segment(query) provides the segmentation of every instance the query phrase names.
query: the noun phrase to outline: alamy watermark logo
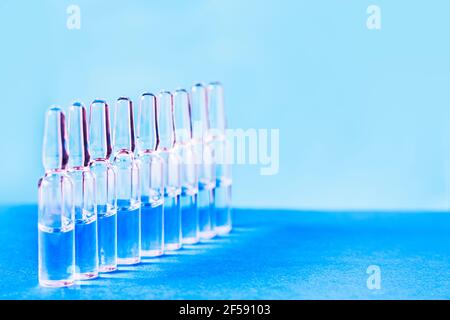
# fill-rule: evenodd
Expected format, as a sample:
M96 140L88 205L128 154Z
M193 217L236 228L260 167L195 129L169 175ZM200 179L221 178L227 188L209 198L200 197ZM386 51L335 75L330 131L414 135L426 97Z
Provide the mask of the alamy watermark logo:
M370 275L369 276L366 283L369 290L380 290L381 288L381 268L377 265L371 265L367 268L366 273Z
M366 22L366 25L369 30L380 30L381 28L381 9L379 6L375 5L371 5L367 7L366 13L369 15Z
M249 129L245 130L241 129L228 129L226 134L227 140L230 145L229 150L229 159L232 163L241 165L245 164L256 165L260 165L260 175L276 175L279 171L279 129Z
M81 29L81 10L79 6L77 5L72 5L74 4L67 6L66 12L68 15L66 22L66 25L67 29L72 30L77 30Z
M208 147L202 148L196 156L194 160L198 163L210 163L212 160L215 164L234 165L246 165L259 166L259 174L265 176L278 174L280 165L280 134L279 129L257 129L253 128L247 129L227 129L224 131L212 129L203 132L203 125L199 122L194 122L193 127L194 137L202 137L207 143ZM189 132L183 132L180 129L177 134L184 136L189 135ZM200 141L194 138L194 145L198 145Z

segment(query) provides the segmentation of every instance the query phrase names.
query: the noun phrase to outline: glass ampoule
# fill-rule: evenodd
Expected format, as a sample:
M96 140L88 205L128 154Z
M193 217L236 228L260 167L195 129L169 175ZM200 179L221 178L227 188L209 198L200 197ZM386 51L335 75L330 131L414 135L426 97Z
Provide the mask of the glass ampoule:
M215 170L213 152L211 144L211 138L209 134L209 122L207 96L207 88L202 84L198 83L191 87L190 98L191 96L191 115L193 130L193 144L196 156L198 160L198 200L199 222L200 238L207 239L213 238L216 234L215 227L214 200L215 176Z
M65 117L63 111L58 107L52 107L47 111L45 124L43 145L42 160L46 175L39 180L38 187L38 275L40 285L48 287L62 287L74 284L75 278L75 220L72 179L67 174L66 169L68 158L66 139Z
M69 109L69 154L70 152L68 174L72 178L74 189L75 227L75 247L76 279L81 280L92 279L98 277L97 216L95 196L95 177L90 170L89 165L90 157L89 152L87 119L85 106L79 102L75 102Z
M183 89L175 90L173 97L176 140L175 149L181 160L181 200L182 234L182 240L183 244L196 244L199 240L199 224L197 195L198 191L197 162L195 158L195 153L192 142L192 126L190 114L190 102L189 93Z
M90 153L91 159L90 166L91 172L95 173L95 186L97 210L98 248L99 272L111 272L117 270L117 208L116 185L116 172L110 161L110 157L112 152L110 128L110 117L108 104L103 100L94 100L90 106L90 112L89 129Z
M141 95L138 116L137 142L138 150L138 157L140 164L141 206L141 255L145 257L161 256L164 252L164 193L163 160L160 156L157 150L159 141L157 126L157 97L150 93L145 93Z
M181 162L175 150L175 132L173 110L173 97L171 92L163 91L158 94L158 102L157 106L158 116L158 131L159 139L158 150L164 162L163 166L164 178L164 246L165 250L176 250L181 248L182 244L181 213L180 197L181 193L181 183L180 178Z
M113 162L117 175L117 205L118 209L117 216L117 228L118 264L130 265L139 263L141 259L141 207L140 200L139 163L134 157L135 145L134 123L132 102L129 98L121 97L116 101L113 141L114 155Z
M216 184L214 191L214 206L216 225L215 227L216 233L221 235L229 233L232 228L231 205L232 180L229 144L226 138L226 117L224 105L224 93L223 86L218 82L213 82L208 85L208 112L210 123L211 144L214 151L215 172Z

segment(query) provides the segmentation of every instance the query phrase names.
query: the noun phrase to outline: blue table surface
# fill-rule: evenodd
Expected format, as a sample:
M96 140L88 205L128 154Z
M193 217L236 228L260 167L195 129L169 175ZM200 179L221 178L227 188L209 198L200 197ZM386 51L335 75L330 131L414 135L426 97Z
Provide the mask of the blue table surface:
M148 259L137 266L122 268L117 272L105 275L98 279L82 283L71 288L53 289L39 287L37 279L37 211L35 206L0 207L0 299L446 299L450 298L450 214L433 212L398 213L394 212L328 212L265 210L234 210L234 228L231 234L190 246L158 258ZM381 290L369 290L366 283L369 275L365 272L370 265L378 265L381 270Z

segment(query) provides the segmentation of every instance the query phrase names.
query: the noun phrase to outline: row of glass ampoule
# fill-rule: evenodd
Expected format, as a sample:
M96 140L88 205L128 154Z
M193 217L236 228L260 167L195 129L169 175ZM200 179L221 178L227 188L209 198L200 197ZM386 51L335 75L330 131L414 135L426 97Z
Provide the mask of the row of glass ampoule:
M223 88L220 83L215 82L208 85L196 84L190 90L162 91L156 95L145 93L140 97L136 133L132 100L122 97L115 102L114 124L111 136L109 107L106 101L94 100L90 105L89 121L85 106L78 101L69 108L67 131L64 111L57 107L50 108L46 115L43 149L43 163L46 175L39 180L39 283L43 286L59 287L72 285L76 280L93 279L101 272L111 272L117 269L117 265L138 264L143 256L161 256L167 250L177 250L184 244L194 244L202 238L211 238L218 234L228 233L231 229L231 172L226 160L225 133L226 124L223 100Z

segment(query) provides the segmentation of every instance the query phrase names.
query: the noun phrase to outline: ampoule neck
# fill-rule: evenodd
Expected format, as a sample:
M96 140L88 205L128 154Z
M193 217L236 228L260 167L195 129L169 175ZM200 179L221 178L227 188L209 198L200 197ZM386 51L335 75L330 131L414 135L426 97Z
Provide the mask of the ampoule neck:
M111 167L112 165L111 160L113 159L107 158L99 158L91 160L91 161L89 165L89 170L92 170L92 168L97 167Z
M164 147L160 147L158 150L159 153L164 153L173 152L174 148Z
M47 177L53 175L60 175L67 174L68 170L66 169L49 169L44 171L44 177Z
M121 148L123 149L117 149L114 155L116 157L123 155L131 156L134 157L134 152L132 150L125 148Z
M73 166L75 167L71 167L67 169L68 172L83 171L88 171L88 167L86 166L87 167L83 166Z
M154 154L158 153L158 151L154 149L140 149L138 152L138 154Z
M94 164L92 163L105 162L109 162L109 158L97 157L99 158L91 159L89 166L90 165Z

